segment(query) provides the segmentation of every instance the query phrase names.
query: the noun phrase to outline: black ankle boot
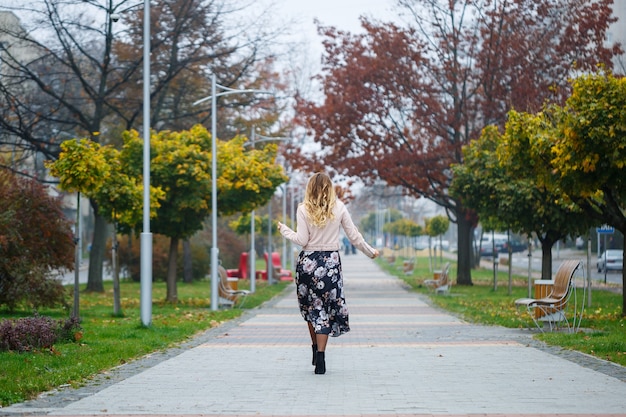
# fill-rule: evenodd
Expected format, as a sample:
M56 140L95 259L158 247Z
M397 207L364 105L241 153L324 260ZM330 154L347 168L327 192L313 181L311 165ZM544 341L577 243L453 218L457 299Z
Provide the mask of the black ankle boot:
M314 366L316 365L317 353L317 344L312 344L312 365Z
M318 351L316 355L315 374L325 374L326 370L325 363L325 352L320 352Z

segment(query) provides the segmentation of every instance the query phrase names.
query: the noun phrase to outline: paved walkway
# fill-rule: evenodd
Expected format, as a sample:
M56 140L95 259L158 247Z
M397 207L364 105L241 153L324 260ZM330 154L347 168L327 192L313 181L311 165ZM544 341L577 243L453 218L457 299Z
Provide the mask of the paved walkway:
M348 416L469 415L626 415L626 369L588 356L546 347L532 340L531 331L472 325L430 306L425 298L407 290L398 279L389 276L363 255L350 255L343 258L346 289L352 332L330 340L327 350L327 374L315 376L311 363L310 343L305 324L298 314L293 285L283 295L264 306L247 312L241 318L209 331L186 345L118 368L83 389L60 389L33 401L0 409L0 415L18 414L68 416L88 415L273 416L315 416L338 415Z

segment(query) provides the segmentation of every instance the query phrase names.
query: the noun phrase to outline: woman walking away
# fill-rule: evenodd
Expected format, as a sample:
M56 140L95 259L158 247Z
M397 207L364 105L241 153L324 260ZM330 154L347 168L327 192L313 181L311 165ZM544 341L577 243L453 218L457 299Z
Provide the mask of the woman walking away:
M309 180L305 193L304 200L297 208L297 228L295 232L287 226L279 222L278 229L283 236L303 248L297 259L296 272L297 296L301 313L307 324L312 343L313 358L312 362L315 367L315 374L324 374L326 370L325 363L325 351L329 335L337 337L349 331L348 311L344 295L342 270L340 256L340 229L342 228L351 243L371 259L377 257L380 253L367 243L353 222L344 204L337 199L331 179L324 173L316 173Z

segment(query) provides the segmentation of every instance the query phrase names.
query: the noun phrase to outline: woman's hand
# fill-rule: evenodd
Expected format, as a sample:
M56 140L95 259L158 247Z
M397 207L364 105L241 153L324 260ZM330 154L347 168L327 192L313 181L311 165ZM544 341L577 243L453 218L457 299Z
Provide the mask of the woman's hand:
M376 248L374 251L374 254L372 258L373 259L377 258L379 256L379 252Z

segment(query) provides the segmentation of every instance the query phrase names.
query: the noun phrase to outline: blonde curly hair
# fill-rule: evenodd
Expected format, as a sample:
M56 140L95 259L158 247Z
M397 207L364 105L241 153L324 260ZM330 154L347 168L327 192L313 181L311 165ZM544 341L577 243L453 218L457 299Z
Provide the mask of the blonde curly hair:
M306 210L307 216L313 225L320 227L324 227L328 222L334 218L334 209L336 202L336 194L330 177L324 173L315 173L309 180L306 189L303 204Z

